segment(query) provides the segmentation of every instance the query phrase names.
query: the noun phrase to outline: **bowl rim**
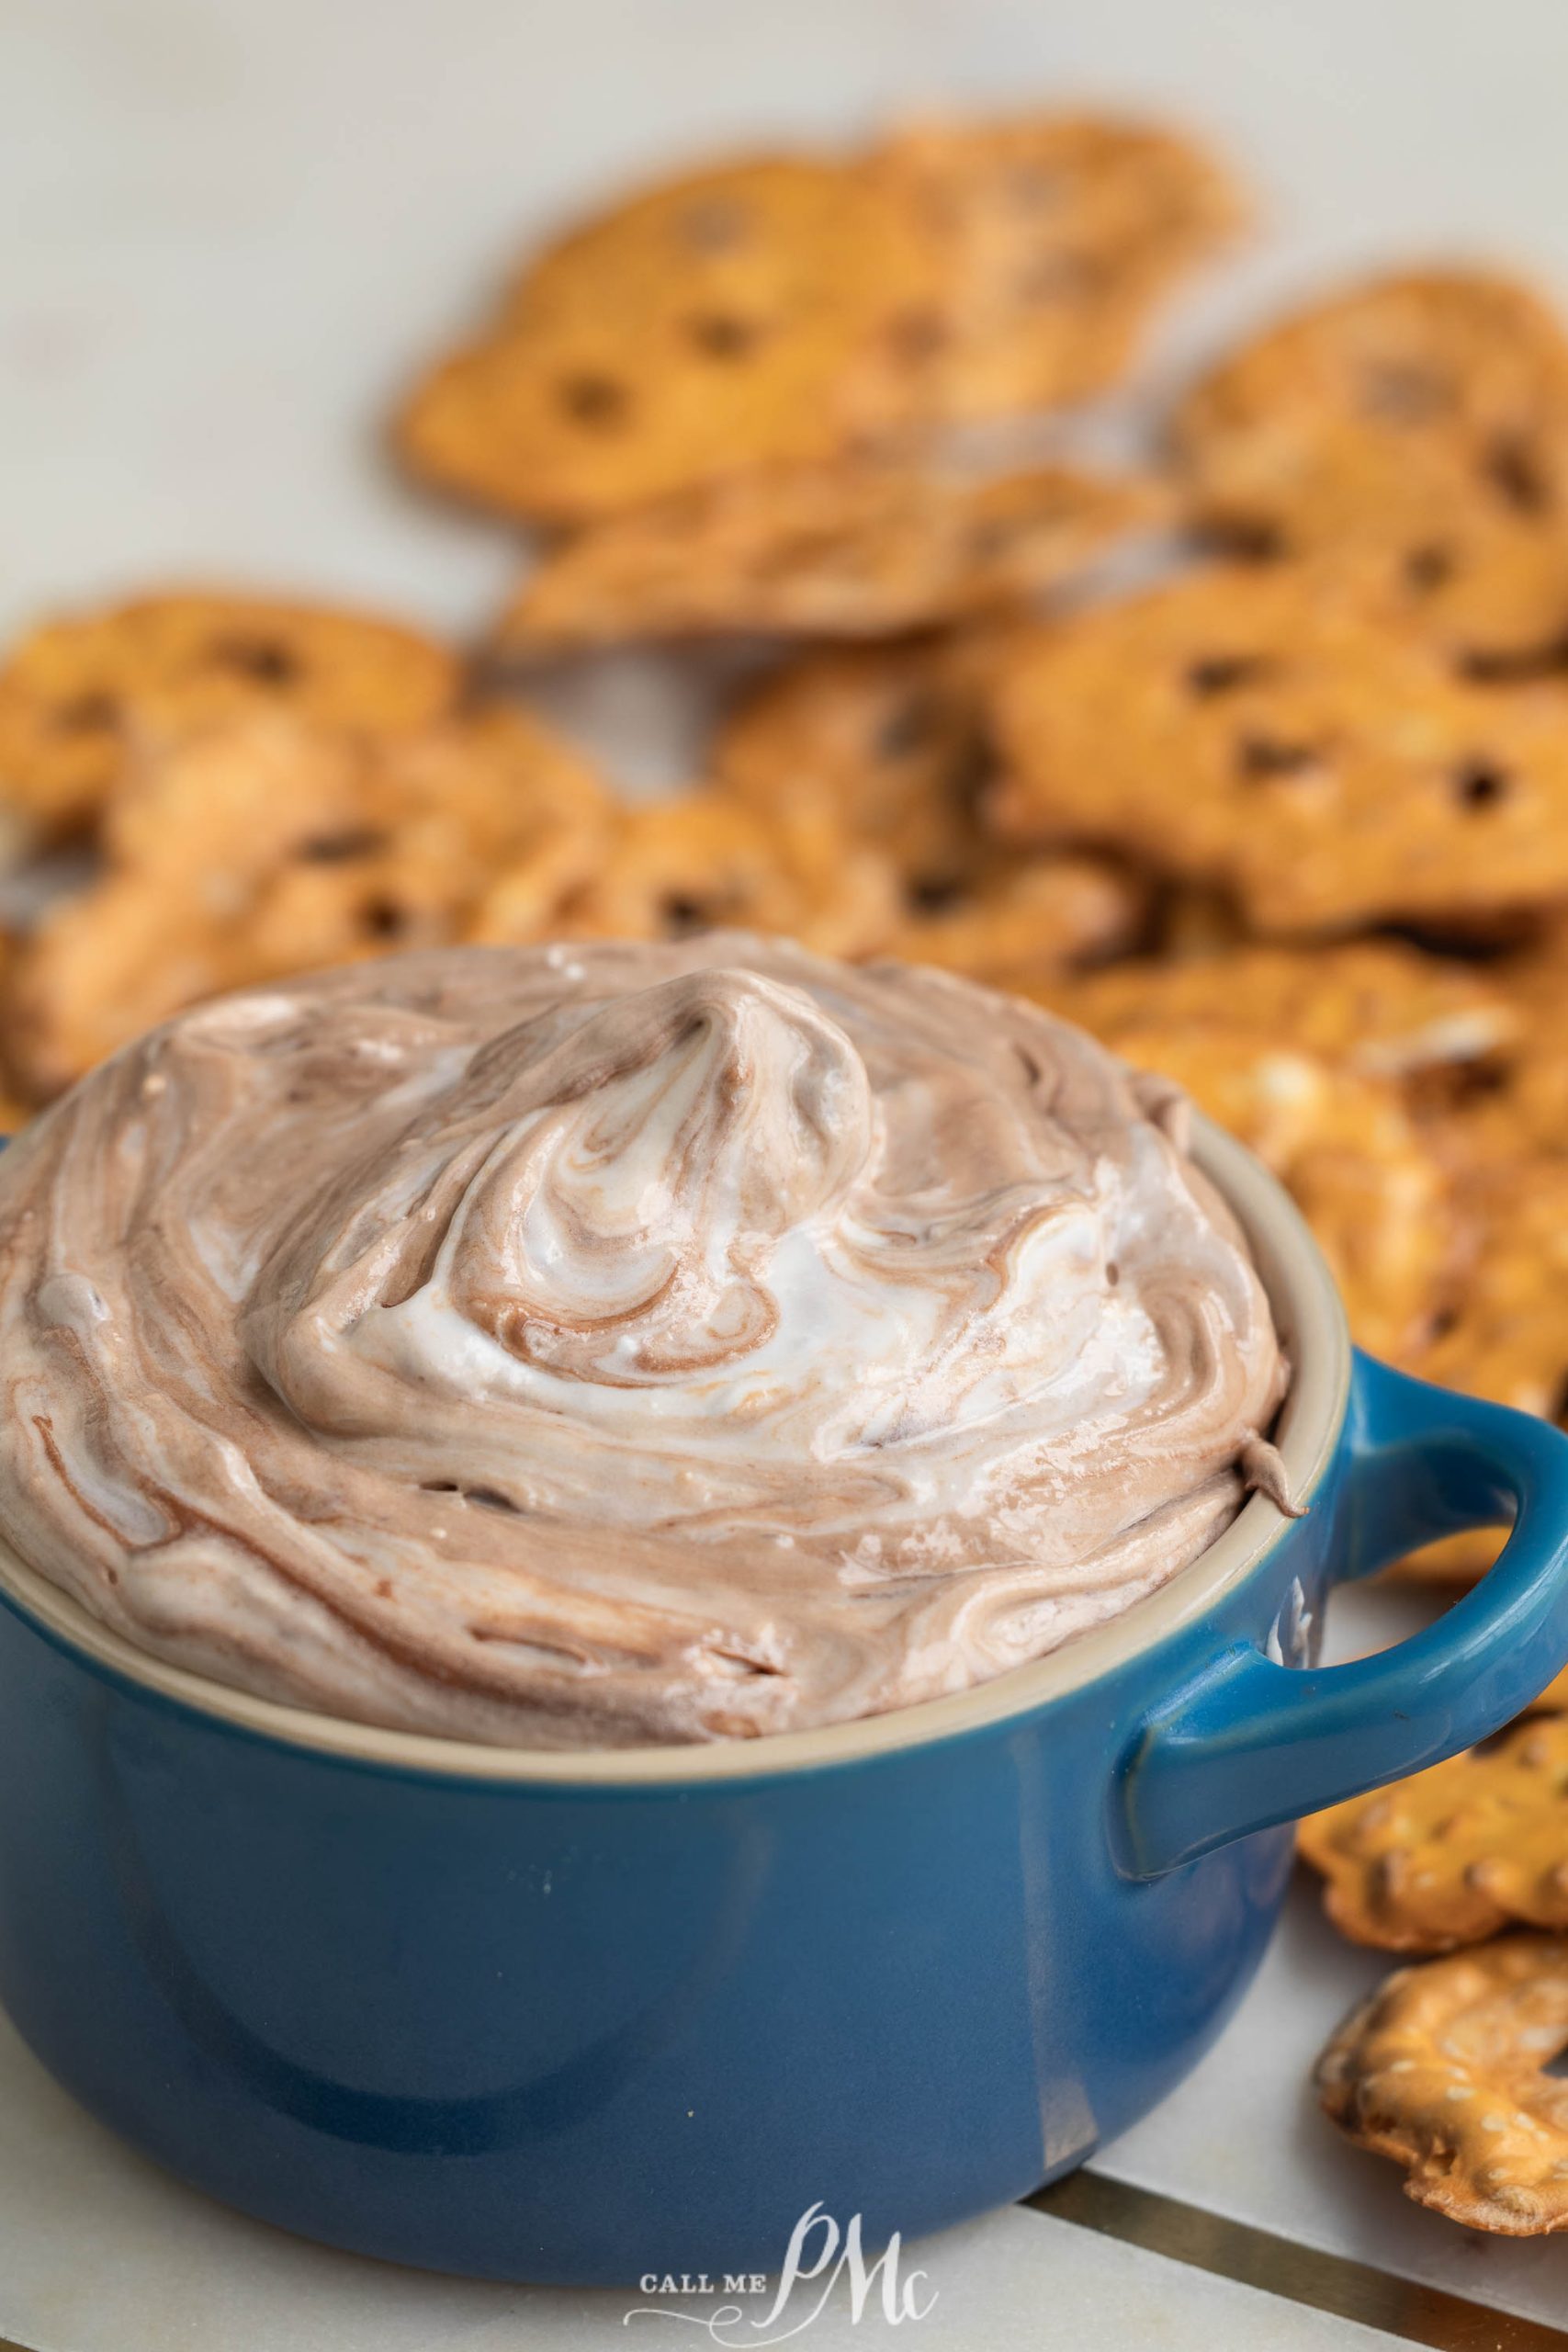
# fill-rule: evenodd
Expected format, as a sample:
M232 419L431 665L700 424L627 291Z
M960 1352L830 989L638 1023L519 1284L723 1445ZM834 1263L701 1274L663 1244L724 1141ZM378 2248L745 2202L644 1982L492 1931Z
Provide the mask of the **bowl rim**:
M848 1722L740 1740L590 1750L506 1747L367 1724L251 1694L142 1652L21 1559L0 1535L0 1596L60 1646L115 1679L264 1741L398 1774L513 1785L632 1789L764 1780L829 1766L858 1763L1026 1718L1196 1623L1248 1577L1292 1521L1267 1496L1256 1491L1216 1541L1156 1590L1045 1657L955 1693ZM1337 1450L1350 1392L1351 1350L1342 1301L1317 1244L1282 1186L1243 1145L1207 1118L1193 1115L1192 1159L1227 1201L1246 1233L1292 1371L1275 1436L1294 1500L1308 1505Z

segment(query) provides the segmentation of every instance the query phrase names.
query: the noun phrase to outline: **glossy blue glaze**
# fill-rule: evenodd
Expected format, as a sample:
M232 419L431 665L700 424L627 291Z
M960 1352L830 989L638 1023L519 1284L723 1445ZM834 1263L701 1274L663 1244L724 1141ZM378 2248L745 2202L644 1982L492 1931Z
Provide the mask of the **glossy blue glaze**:
M165 1698L90 1658L9 1602L0 1609L0 1995L37 2053L92 2110L182 2176L271 2222L367 2252L451 2270L556 2281L630 2283L643 2272L775 2267L795 2219L816 2200L876 2239L935 2228L1030 2190L1141 2116L1191 2066L1247 1984L1274 1921L1288 1871L1291 1815L1450 1752L1496 1727L1568 1660L1568 1441L1541 1424L1412 1383L1361 1361L1335 1458L1312 1503L1211 1614L1024 1715L850 1761L685 1784L502 1783L351 1759L265 1736ZM1510 1515L1520 1521L1500 1567L1432 1630L1380 1658L1329 1670L1269 1662L1321 1605L1326 1586L1436 1532Z

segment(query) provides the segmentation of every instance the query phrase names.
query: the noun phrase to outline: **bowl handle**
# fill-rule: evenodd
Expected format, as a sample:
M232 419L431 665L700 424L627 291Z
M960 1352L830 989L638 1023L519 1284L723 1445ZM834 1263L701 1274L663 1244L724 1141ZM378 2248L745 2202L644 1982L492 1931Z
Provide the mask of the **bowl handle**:
M1345 1491L1331 1575L1336 1581L1368 1574L1418 1544L1445 1534L1514 1521L1514 1532L1491 1571L1431 1626L1380 1654L1332 1668L1292 1668L1240 1642L1220 1651L1200 1674L1145 1718L1123 1758L1111 1828L1120 1864L1131 1876L1153 1877L1240 1837L1307 1814L1444 1758L1495 1732L1530 1702L1568 1660L1568 1437L1544 1420L1410 1378L1357 1352L1346 1430Z

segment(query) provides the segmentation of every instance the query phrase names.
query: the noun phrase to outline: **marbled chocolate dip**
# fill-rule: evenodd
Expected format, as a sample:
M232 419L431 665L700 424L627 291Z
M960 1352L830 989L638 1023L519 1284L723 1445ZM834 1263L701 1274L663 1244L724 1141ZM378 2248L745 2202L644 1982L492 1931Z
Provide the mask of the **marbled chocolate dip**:
M0 1157L0 1527L24 1558L145 1650L250 1690L360 1720L512 1745L582 1747L744 1736L854 1718L967 1687L1049 1651L1157 1587L1214 1539L1243 1499L1247 1451L1278 1406L1286 1377L1265 1296L1231 1214L1185 1157L1168 1103L1086 1036L1039 1010L932 971L834 966L779 944L720 934L681 944L447 951L392 959L223 1000L178 1018L96 1071Z

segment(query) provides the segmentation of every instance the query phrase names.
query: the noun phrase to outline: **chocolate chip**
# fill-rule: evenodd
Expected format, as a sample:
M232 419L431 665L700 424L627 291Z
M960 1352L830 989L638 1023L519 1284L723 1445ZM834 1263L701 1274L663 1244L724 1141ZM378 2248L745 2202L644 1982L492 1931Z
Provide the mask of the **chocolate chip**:
M1119 1264L1114 1261L1108 1261L1105 1269L1105 1278L1108 1286L1113 1288L1119 1285L1121 1275Z
M945 876L930 876L914 879L908 888L907 896L912 910L922 915L935 915L949 910L959 902L963 895L962 886L956 879Z
M412 920L409 910L391 899L378 898L368 901L362 910L362 924L368 935L389 940L402 936L409 929Z
M1509 1088L1511 1075L1506 1061L1493 1057L1458 1064L1442 1073L1446 1097L1457 1107L1461 1108L1497 1097Z
M1509 792L1511 780L1506 772L1485 761L1478 760L1465 764L1454 775L1453 786L1455 796L1465 808L1480 810L1494 807L1502 801Z
M691 340L705 356L716 360L733 360L744 356L753 348L761 332L755 323L726 312L698 313L686 322L686 331Z
M299 682L303 665L294 650L275 640L227 638L215 640L207 648L206 659L212 664L231 670L254 683L271 687L284 687Z
M711 920L708 911L699 900L682 894L671 893L660 901L663 927L668 935L677 936L707 928Z
M976 735L956 747L944 777L944 790L952 807L962 813L975 815L979 813L986 793L996 778L997 758L993 746Z
M1239 654L1204 657L1193 662L1186 672L1186 683L1191 692L1202 697L1216 696L1257 682L1268 674L1272 665L1265 656Z
M1474 648L1461 656L1459 665L1462 675L1477 684L1507 684L1559 675L1568 669L1568 636L1560 636L1533 646L1485 650Z
M1550 486L1538 455L1521 435L1499 435L1490 444L1483 459L1485 475L1508 505L1522 514L1533 515L1542 513L1551 504Z
M1521 929L1518 918L1498 918L1490 929L1455 928L1438 922L1404 922L1384 926L1384 934L1407 943L1426 953L1483 967L1495 962L1524 945L1533 934ZM1501 1080L1491 1076L1491 1064L1454 1065L1446 1082L1461 1091L1495 1091Z
M1289 542L1280 525L1258 519L1228 518L1214 529L1212 535L1231 560L1243 563L1261 565L1280 561L1289 551Z
M299 844L295 854L301 862L328 865L349 862L372 854L385 846L386 837L372 827L344 828L336 833L325 833L310 838Z
M59 707L53 715L53 726L62 732L85 734L112 729L118 724L119 707L115 697L105 692L88 692L76 696Z
M615 378L601 374L585 372L564 379L558 389L561 404L577 423L597 428L604 428L624 423L629 407L626 387Z
M1456 565L1452 549L1439 544L1428 543L1412 548L1404 555L1404 572L1406 583L1413 591L1422 594L1429 593L1446 584L1454 575Z
M1264 780L1295 775L1316 765L1320 757L1316 747L1309 743L1283 741L1262 734L1247 734L1237 744L1237 760L1243 775L1250 780Z

